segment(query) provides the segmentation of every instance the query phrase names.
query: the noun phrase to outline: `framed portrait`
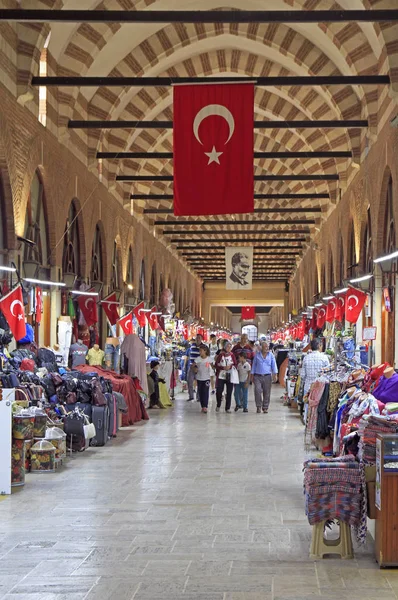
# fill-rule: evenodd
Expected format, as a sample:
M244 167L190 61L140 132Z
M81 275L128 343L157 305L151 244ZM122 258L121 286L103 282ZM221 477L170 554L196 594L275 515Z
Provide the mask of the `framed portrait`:
M226 247L225 251L226 269L226 290L252 290L253 259L253 247Z

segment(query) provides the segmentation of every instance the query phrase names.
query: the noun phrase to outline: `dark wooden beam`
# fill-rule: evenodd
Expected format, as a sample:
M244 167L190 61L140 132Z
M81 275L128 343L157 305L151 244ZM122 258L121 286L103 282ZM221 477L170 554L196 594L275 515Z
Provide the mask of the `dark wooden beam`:
M197 240L181 240L181 238L172 238L169 242L170 244L193 243L199 242L204 243L216 243L219 245L222 243L227 245L237 242L244 242L250 245L256 242L264 246L267 242L272 243L279 242L284 243L286 248L286 244L297 243L305 242L308 240L304 237L300 238L271 238L267 237L265 240L264 235L270 235L263 232L253 232L252 235L256 234L263 237L255 238L249 237L251 235L246 233L246 237L233 238L227 239L229 240L221 239L208 238ZM283 234L283 232L271 232L271 235L279 234ZM215 235L217 234L212 231L211 233ZM226 234L231 236L232 233Z
M176 231L172 229L170 230L163 230L162 235L188 235L192 236L213 235L226 235L230 236L241 235L245 235L249 236L254 235L278 235L287 236L299 234L310 235L310 229L299 229L277 230L250 230L246 229L226 230L221 231L209 229L197 230L182 230Z
M297 219L275 220L276 219L268 220L261 219L255 220L234 220L230 219L228 220L209 220L205 221L191 220L155 220L153 224L156 226L199 226L203 225L208 226L222 226L226 225L230 226L243 225L249 226L254 225L310 225L316 224L314 219ZM192 234L197 232L192 230Z
M329 193L288 193L282 194L274 193L266 194L260 193L258 194L254 194L254 199L276 199L280 200L289 199L329 199ZM129 199L136 200L157 200L161 201L166 200L168 201L174 198L173 194L132 194Z
M300 252L292 252L288 251L278 252L276 254L274 250L269 251L265 250L263 251L254 247L254 257L256 260L256 257L269 256L277 258L281 257L281 258L289 256L298 256ZM205 256L217 258L219 254L220 255L225 256L225 250L223 249L220 250L206 246L201 247L209 251ZM197 256L202 257L204 253L199 250L193 249L188 252L187 249L180 254L184 257L193 257Z
M257 214L266 213L284 214L287 213L289 214L294 213L322 213L322 208L318 207L302 208L255 208L253 212ZM143 214L174 214L174 209L154 208L149 209L143 209ZM180 223L186 223L185 221L181 221Z
M248 10L202 11L170 10L156 10L152 11L142 10L86 10L34 9L30 10L20 9L0 9L0 21L15 22L52 23L50 22L69 23L128 23L132 24L153 23L292 23L310 23L385 22L398 21L398 10L392 9L364 10L281 10L276 11Z
M274 151L276 152L260 152L254 151L254 159L295 159L328 158L348 158L352 157L352 151L314 151L292 152ZM173 152L97 152L96 159L145 159L149 160L156 159L173 159Z
M274 276L267 277L263 276L257 276L259 277L253 276L252 279L254 281L279 281L283 282L287 281L290 277L290 275L288 276L282 276L278 277ZM223 277L201 276L200 277L204 282L209 281L225 281L227 277Z
M262 240L245 240L251 246L253 246L254 252L260 254L268 249L277 250L302 250L302 244L297 242L297 240L289 240L289 249L286 245L275 245L276 240L260 239ZM176 249L179 250L216 250L220 248L220 242L224 242L226 240L219 240L212 238L204 240L179 240ZM231 245L237 242L239 240L231 240ZM217 245L215 246L208 245L213 243ZM286 240L282 241L286 243ZM258 246L254 245L258 243ZM299 245L292 245L295 244L296 243ZM190 244L196 244L193 246Z
M86 87L98 87L102 86L113 87L166 87L178 84L192 84L209 83L210 77L148 77L114 76L33 76L32 85L39 86ZM246 83L251 81L258 87L289 86L313 86L348 85L390 85L390 75L349 75L303 76L277 76L252 78L238 77L212 77L210 82L215 83L241 82Z
M339 174L315 174L311 175L254 175L254 180L257 181L339 181ZM156 175L156 176L148 174L148 175L116 175L116 181L127 182L152 181L173 181L173 175Z
M259 121L254 121L254 129L304 129L355 128L368 128L368 120L294 120L288 121L270 120L268 121L263 120ZM68 120L68 128L73 129L173 129L173 121L148 121L142 120L138 121L102 120Z

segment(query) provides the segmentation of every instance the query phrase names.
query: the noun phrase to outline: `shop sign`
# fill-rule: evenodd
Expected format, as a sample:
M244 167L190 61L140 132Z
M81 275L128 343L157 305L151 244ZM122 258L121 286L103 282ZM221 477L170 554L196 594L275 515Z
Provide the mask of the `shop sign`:
M377 331L377 327L369 326L371 327L364 327L363 330L363 335L362 337L363 341L372 341L376 339Z

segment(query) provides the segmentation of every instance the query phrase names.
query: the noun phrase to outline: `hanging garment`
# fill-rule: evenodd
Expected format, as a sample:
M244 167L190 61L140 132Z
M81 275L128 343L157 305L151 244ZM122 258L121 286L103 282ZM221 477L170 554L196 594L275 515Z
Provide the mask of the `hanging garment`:
M128 362L127 373L132 377L137 376L145 393L148 394L145 348L139 337L135 334L130 334L125 337L121 346L121 354L127 358Z
M334 413L336 407L337 407L339 399L341 392L341 384L338 382L331 382L329 388L329 396L328 401L327 410L330 415Z
M375 389L373 393L374 397L379 400L385 404L389 402L398 402L398 374L394 373L390 378L382 377L381 378L378 385Z
M310 449L314 439L316 431L317 419L317 411L319 403L322 397L323 392L325 387L325 382L317 381L312 384L309 394L308 399L308 415L306 423L305 433L304 438L305 447L307 450Z
M315 436L318 439L326 439L329 434L328 421L327 411L327 407L329 395L329 384L326 384L321 398L318 405L317 412L317 420Z

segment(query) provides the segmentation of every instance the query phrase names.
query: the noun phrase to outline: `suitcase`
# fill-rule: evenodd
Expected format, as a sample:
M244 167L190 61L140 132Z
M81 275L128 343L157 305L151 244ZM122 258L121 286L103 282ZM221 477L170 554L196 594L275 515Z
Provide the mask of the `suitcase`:
M117 400L113 393L105 393L105 396L108 402L109 412L109 422L108 433L110 437L116 437L118 428L118 411Z
M108 441L109 415L109 410L108 405L104 406L105 407L92 406L92 422L94 423L96 430L96 435L91 441L91 446L104 446Z

